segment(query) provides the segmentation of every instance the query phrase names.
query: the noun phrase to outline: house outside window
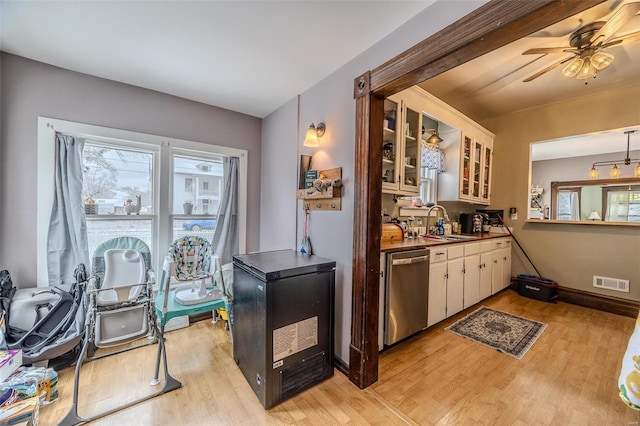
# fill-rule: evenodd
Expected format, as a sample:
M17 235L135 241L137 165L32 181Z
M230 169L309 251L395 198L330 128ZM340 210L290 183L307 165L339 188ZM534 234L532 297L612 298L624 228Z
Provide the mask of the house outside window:
M185 192L192 192L193 188L193 180L190 178L185 178Z

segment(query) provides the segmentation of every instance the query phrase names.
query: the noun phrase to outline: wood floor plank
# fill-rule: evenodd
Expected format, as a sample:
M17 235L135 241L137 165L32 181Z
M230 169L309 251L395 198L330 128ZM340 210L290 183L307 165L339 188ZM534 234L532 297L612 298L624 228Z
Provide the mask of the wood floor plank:
M180 389L92 422L96 425L289 425L293 424L316 425L578 425L588 424L625 425L640 421L640 413L626 407L618 398L617 381L621 360L634 325L634 319L563 303L551 304L524 298L511 291L505 291L480 304L546 323L547 327L538 340L522 359L518 360L444 330L449 324L478 308L473 307L382 353L380 359L379 381L365 390L360 390L338 371L329 379L269 410L264 410L231 356L231 342L221 323L213 324L205 320L167 334L168 361L171 374L184 384ZM84 364L81 382L80 412L84 415L91 410L103 410L153 391L149 384L152 375L157 347L153 345ZM59 401L41 408L40 425L56 425L69 408L72 396L73 369L59 371Z

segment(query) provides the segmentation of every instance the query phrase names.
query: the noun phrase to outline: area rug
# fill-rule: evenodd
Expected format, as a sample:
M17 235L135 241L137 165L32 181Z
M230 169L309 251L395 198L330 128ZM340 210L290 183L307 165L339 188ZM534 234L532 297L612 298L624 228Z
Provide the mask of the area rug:
M547 324L524 318L483 306L446 328L446 330L509 355L520 360L546 328Z

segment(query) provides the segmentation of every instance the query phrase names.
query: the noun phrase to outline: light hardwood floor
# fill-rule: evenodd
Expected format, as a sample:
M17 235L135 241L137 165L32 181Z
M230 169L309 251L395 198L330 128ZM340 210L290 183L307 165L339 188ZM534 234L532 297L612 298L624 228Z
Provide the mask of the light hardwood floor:
M409 425L453 424L520 425L627 425L640 423L640 414L624 405L618 397L617 382L621 359L634 325L634 319L563 303L551 304L520 297L510 289L482 302L486 306L547 323L547 328L522 360L518 360L445 331L444 327L476 308L471 308L384 352L380 359L379 381L365 390L360 390L337 370L333 377L269 410L264 410L232 359L230 340L222 325L203 321L167 334L169 370L184 386L180 389L93 422L97 425L278 425L286 424ZM148 383L153 374L156 346L151 346L84 364L81 383L80 414L87 417L93 409L103 411L124 400L137 397L150 389ZM64 416L71 403L73 369L60 370L60 396L58 401L41 409L40 417L41 425L55 425Z

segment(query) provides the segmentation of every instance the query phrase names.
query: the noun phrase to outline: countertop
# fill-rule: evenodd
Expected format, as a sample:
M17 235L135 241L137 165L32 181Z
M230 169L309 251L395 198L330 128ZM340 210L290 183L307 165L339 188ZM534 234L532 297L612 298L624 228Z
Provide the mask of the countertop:
M444 241L431 239L423 237L419 237L410 239L405 239L401 241L385 241L381 242L381 252L393 252L432 247L437 246L456 244L465 243L488 240L488 239L508 237L511 236L507 233L482 233L484 234L465 235L475 238L470 238L458 241Z

